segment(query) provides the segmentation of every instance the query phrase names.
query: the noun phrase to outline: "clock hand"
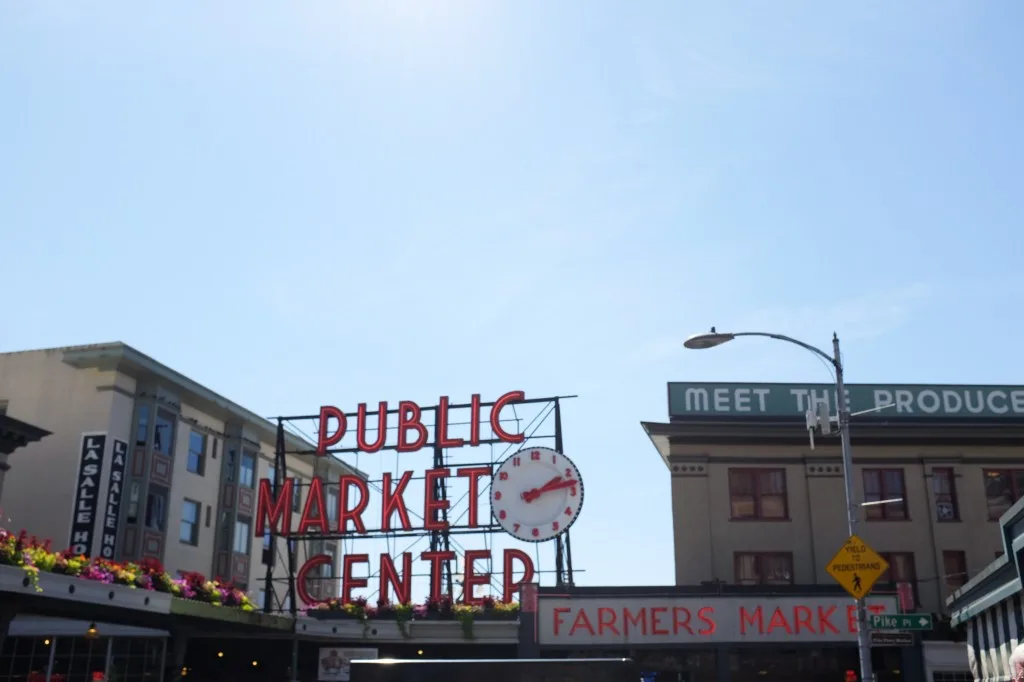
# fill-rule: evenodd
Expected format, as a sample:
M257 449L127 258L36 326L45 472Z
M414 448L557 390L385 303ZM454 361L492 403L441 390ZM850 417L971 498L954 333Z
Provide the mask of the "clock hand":
M561 480L561 476L556 476L539 488L534 488L530 490L523 492L521 496L524 501L530 502L549 488L547 487L555 484Z
M560 489L574 487L578 485L578 480L574 479L558 480L553 480L538 489L531 490L523 494L524 501L531 502L540 496L545 493L554 491Z

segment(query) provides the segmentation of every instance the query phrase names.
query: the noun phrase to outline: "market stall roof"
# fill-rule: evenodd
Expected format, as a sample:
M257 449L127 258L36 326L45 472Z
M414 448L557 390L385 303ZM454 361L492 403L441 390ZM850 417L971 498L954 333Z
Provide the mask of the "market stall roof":
M951 625L965 625L969 663L974 679L989 682L1008 682L1013 678L1019 655L1015 652L1024 638L1024 605L1022 601L1022 572L1021 561L1024 557L1024 498L1015 504L1000 517L999 526L1005 552L950 596L947 600L947 606L951 614Z
M1021 593L1023 586L1021 561L1024 557L1017 554L1024 549L1024 499L1020 499L1000 517L999 523L1004 553L983 569L949 597L946 602L954 626L961 624L1002 602Z

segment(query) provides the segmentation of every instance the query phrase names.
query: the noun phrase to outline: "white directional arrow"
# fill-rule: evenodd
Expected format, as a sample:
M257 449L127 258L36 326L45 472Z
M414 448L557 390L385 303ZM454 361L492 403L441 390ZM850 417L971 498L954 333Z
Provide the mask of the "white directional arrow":
M930 621L926 618L922 618L918 621L921 626L926 626L929 622Z

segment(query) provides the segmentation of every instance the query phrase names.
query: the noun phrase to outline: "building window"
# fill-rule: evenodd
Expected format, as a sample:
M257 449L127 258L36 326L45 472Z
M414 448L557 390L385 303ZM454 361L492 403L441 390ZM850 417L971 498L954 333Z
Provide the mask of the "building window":
M167 493L164 489L155 486L151 486L147 496L145 516L145 527L153 530L164 531L166 527L166 517Z
M139 481L132 481L130 485L128 498L127 523L138 524L138 519L141 488Z
M989 520L998 520L1021 496L1024 486L1024 470L984 470L985 489L988 511Z
M299 512L302 508L301 499L301 480L296 476L293 480L293 484L292 503L293 511Z
M866 520L908 520L904 475L903 469L863 469L864 492L864 503L876 503L864 507Z
M250 538L251 534L250 523L242 519L236 519L235 524L235 528L233 544L233 551L239 553L248 555L251 547L251 542Z
M159 408L156 413L154 436L154 449L155 451L168 456L173 456L174 448L174 434L176 422L175 416L171 413Z
M266 565L271 564L273 539L269 530L264 532L263 541L262 558L261 560L262 564Z
M783 520L788 518L788 506L785 471L781 469L729 469L731 519Z
M266 589L260 589L258 595L258 603L260 611L266 609L266 598L267 596Z
M145 448L147 444L149 420L149 406L145 405L139 405L137 411L136 431L135 438L137 447Z
M945 550L943 553L943 562L946 585L949 593L952 593L966 583L967 579L967 567L966 554L964 551L952 550Z
M338 515L338 490L335 488L331 488L326 491L325 499L325 503L327 507L326 512L327 519L333 523L337 521Z
M232 528L230 516L229 512L222 512L218 527L217 541L218 545L218 551L230 551L233 543Z
M932 473L933 491L935 496L936 512L937 521L959 521L959 515L955 483L954 468L935 468Z
M889 564L889 569L880 576L878 583L893 586L901 582L907 582L912 586L915 603L919 603L918 599L916 570L913 552L880 552L880 556Z
M186 498L183 502L179 538L182 543L193 545L198 545L199 523L201 504Z
M241 465L239 481L240 486L253 487L255 476L255 470L256 462L254 454L244 450L241 459Z
M236 479L236 472L235 470L237 465L236 456L236 451L233 447L227 450L226 467L226 480L233 483Z
M793 584L793 553L734 553L735 584L746 585L786 585Z
M325 578L334 578L334 568L337 561L337 550L335 545L332 544L324 547L323 553L330 558L330 563L324 564L322 566L322 573Z
M204 474L206 445L207 440L206 435L195 431L190 431L189 446L187 470L201 476Z

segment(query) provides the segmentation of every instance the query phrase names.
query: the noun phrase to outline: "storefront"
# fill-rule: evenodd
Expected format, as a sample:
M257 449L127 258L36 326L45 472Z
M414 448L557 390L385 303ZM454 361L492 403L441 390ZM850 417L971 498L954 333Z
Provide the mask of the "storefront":
M1012 675L1009 659L1011 653L1024 638L1024 609L1022 605L1022 574L1021 563L1024 558L1024 498L1012 506L999 520L1005 552L947 599L953 626L966 626L968 655L971 672L975 680L992 682L1009 681Z
M12 622L0 656L0 680L71 682L99 680L159 680L165 660L168 632L159 630L106 623L19 615Z
M524 601L524 615L520 623L520 656L537 657L629 656L643 664L646 679L661 682L770 682L777 681L830 682L844 679L847 670L858 670L854 602L832 586L787 586L757 587L713 585L658 588L540 588L535 604ZM877 682L924 682L920 642L908 647L874 647L872 654ZM895 613L898 607L894 595L877 595L868 599L869 610L879 613Z

